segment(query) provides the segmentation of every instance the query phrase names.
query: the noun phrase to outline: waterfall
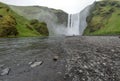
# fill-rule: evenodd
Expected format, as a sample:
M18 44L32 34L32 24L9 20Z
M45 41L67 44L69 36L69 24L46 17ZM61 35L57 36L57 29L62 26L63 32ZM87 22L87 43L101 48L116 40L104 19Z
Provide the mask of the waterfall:
M79 35L80 34L79 29L80 18L80 14L78 13L76 14L69 14L68 16L68 20L67 33L66 35Z
M90 8L91 9L93 5L90 5L87 7L79 13L75 14L69 14L68 17L68 23L66 35L68 36L77 35L82 35L84 31L87 26L87 21L86 20L90 12Z

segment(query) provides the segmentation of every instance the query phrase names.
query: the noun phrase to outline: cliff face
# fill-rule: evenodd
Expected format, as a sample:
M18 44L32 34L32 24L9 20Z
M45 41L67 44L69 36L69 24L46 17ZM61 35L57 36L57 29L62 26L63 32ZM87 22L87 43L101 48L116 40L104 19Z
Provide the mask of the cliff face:
M79 25L80 29L79 27L80 35L83 35L84 31L85 30L87 26L87 22L86 19L89 15L91 10L94 6L95 5L90 5L88 6L80 12L80 27Z
M111 1L105 0L104 1L96 2L94 4L94 8L90 11L90 15L87 17L87 21L88 25L84 32L84 35L119 35L120 33L120 1L114 0L109 0Z
M44 22L42 21L46 22L49 30L50 35L54 35L58 32L54 32L56 31L56 28L66 27L67 25L68 14L61 10L57 10L50 8L38 6L10 6L11 9L20 15L30 20L33 19L37 19L42 22Z
M1 3L0 4L0 37L24 37L28 36L26 37L31 36L47 36L49 35L47 27L47 25L45 22L43 25L43 22L35 22L35 25L31 24L32 21L29 20L19 15L9 8L9 6L5 4ZM40 29L43 31L40 31L34 27L36 27L36 26Z

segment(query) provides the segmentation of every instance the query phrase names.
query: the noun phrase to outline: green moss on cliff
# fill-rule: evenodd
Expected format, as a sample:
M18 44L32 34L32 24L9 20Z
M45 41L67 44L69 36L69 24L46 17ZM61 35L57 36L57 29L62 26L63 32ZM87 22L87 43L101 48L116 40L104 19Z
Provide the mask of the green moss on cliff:
M116 1L110 0L111 1L104 0L106 1L95 2L95 6L94 7L91 11L91 13L88 17L87 19L88 25L85 31L84 30L84 35L120 35L120 1Z
M13 17L9 15L3 16L1 14L0 23L0 37L4 37L8 36L6 37L13 36L17 36L18 34L18 32L15 26L16 26L16 22L14 18Z
M46 35L41 32L41 33L36 30L33 26L34 25L29 24L32 22L23 17L19 15L13 11L6 5L2 3L0 3L0 37L24 37L28 36L26 37L31 36L48 36L48 34L47 25L42 28L46 27L45 28L47 32L43 32L47 34ZM38 23L40 23L39 21Z
M46 36L50 35L49 34L47 27L47 24L44 22L39 22L38 20L34 19L33 21L32 19L30 23L31 27L32 27L38 32L43 35Z

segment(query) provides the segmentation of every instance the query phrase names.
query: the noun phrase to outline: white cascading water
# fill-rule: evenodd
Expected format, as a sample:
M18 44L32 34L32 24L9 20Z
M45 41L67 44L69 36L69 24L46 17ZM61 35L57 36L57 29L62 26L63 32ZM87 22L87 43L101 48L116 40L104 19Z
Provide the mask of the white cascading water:
M74 35L79 35L80 34L79 30L80 20L80 14L78 13L76 14L69 14L68 17L68 22L67 31L66 35L71 35L69 36Z
M68 22L67 31L66 35L68 36L79 35L83 35L83 33L86 27L87 27L87 23L86 20L89 14L90 10L91 9L93 5L90 5L87 7L79 13L75 14L69 14L68 17Z

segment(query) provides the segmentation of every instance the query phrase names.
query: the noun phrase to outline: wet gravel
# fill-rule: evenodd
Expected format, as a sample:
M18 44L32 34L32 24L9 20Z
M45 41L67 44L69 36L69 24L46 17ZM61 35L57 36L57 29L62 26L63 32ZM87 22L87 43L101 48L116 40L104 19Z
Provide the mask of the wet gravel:
M70 47L66 49L68 50L69 57L67 61L68 66L66 74L66 81L120 81L120 39L117 37L82 37L79 39L74 37L66 39L70 41L66 42L66 47Z
M120 38L116 36L88 36L78 36L74 37L59 37L39 38L12 38L0 39L0 74L1 74L4 69L9 68L10 68L10 70L8 74L4 75L0 75L0 79L0 81L120 81ZM37 64L35 67L31 68L30 66L35 63L40 63L38 62L42 62L42 64Z

